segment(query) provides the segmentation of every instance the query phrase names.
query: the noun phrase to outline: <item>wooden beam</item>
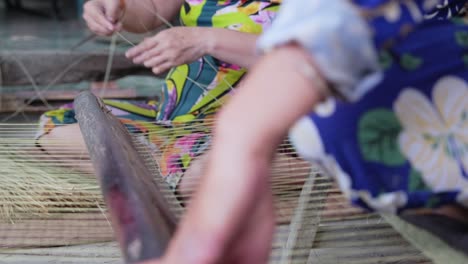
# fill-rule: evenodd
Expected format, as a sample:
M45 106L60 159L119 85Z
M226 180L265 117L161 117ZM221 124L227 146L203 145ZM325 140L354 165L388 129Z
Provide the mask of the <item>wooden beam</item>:
M102 192L110 214L110 218L125 259L127 263L135 263L155 258L162 256L176 227L176 217L170 209L154 178L144 161L134 146L131 136L121 122L107 110L103 102L90 92L83 92L75 99L75 112L95 170L100 182Z

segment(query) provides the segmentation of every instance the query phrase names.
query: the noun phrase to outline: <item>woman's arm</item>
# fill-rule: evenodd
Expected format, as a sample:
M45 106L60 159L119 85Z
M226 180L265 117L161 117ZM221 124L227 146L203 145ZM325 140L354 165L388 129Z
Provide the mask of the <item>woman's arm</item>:
M260 60L246 80L245 84L225 107L220 114L218 123L215 130L213 146L206 174L202 178L200 187L192 201L177 233L162 263L266 263L269 253L274 225L272 202L268 176L272 158L277 146L287 133L290 126L302 116L308 113L323 97L321 92L319 82L315 83L298 69L307 65L308 53L295 45L289 45L272 52Z
M254 64L258 57L256 51L256 41L258 37L257 35L248 33L240 32L232 30L219 28L200 28L201 34L206 40L205 53L225 62L243 67L248 68Z
M185 0L126 0L126 7L127 9L122 24L123 28L128 31L136 33L144 33L155 29L164 24L160 17L164 18L164 20L171 21L178 14L181 7Z
M109 36L123 28L128 31L136 33L142 33L155 29L164 23L162 19L170 21L175 17L182 5L184 0L90 0L84 6L84 10L83 17L87 24L90 30L99 35Z
M227 29L200 27L174 27L160 32L156 35L145 40L135 47L131 49L126 53L127 57L137 64L143 64L147 67L152 69L155 74L161 73L173 67L194 61L206 55L211 55L224 62L245 67L251 66L256 61L255 46L257 36L253 34L239 32Z

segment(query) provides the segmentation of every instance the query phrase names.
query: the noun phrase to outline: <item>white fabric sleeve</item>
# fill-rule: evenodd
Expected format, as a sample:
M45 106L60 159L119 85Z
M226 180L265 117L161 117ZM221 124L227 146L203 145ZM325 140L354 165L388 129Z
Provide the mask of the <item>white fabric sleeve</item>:
M371 32L368 25L353 5L346 0L284 0L279 12L270 29L261 36L257 44L258 49L262 53L287 43L296 42L303 46L311 55L315 63L332 88L347 100L352 101L358 100L361 96L374 87L381 78L378 62L378 57L374 45Z

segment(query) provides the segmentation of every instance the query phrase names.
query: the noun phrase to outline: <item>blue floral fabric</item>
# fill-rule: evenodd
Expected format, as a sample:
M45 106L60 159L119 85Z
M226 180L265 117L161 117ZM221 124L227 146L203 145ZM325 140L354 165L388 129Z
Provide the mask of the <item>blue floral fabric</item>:
M413 208L432 207L455 203L468 207L468 20L463 17L467 1L419 1L359 1L349 1L366 26L367 33L361 30L344 33L347 38L321 39L315 34L282 35L274 23L268 35L259 44L261 49L277 46L300 37L299 41L314 57L323 56L323 60L330 59L324 71L323 64L317 63L324 75L348 101L330 98L309 115L300 120L290 131L290 138L303 157L321 164L326 172L335 177L342 190L354 203L368 209L394 213ZM334 67L344 75L352 76L353 81L345 84L335 77ZM277 21L281 21L283 13L287 13L286 5L298 5L303 0L284 2L285 9L280 11ZM374 53L379 67L374 68L371 56L359 60L360 55ZM295 21L291 15L286 22L290 25L310 25L301 21ZM336 23L328 29L353 30L351 26L341 27ZM359 41L366 50L372 41L371 52L357 49ZM368 76L381 74L372 82L365 81ZM342 56L329 56L337 48ZM360 72L350 69L352 65L366 71ZM342 13L335 13L335 17L343 17ZM327 40L329 48L323 43L315 44ZM352 61L345 62L333 61L339 59ZM303 36L315 36L311 40ZM355 53L349 56L346 52Z

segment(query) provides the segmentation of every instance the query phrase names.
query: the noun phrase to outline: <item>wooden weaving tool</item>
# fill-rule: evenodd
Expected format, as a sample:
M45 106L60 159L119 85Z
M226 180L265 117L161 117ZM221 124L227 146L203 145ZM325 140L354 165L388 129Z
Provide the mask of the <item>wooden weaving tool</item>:
M125 260L129 263L139 262L162 256L176 225L176 218L170 210L153 177L134 147L130 136L119 120L106 111L104 103L89 92L84 92L75 99L75 107L76 115L101 187L104 197L109 209L116 237L122 248Z

